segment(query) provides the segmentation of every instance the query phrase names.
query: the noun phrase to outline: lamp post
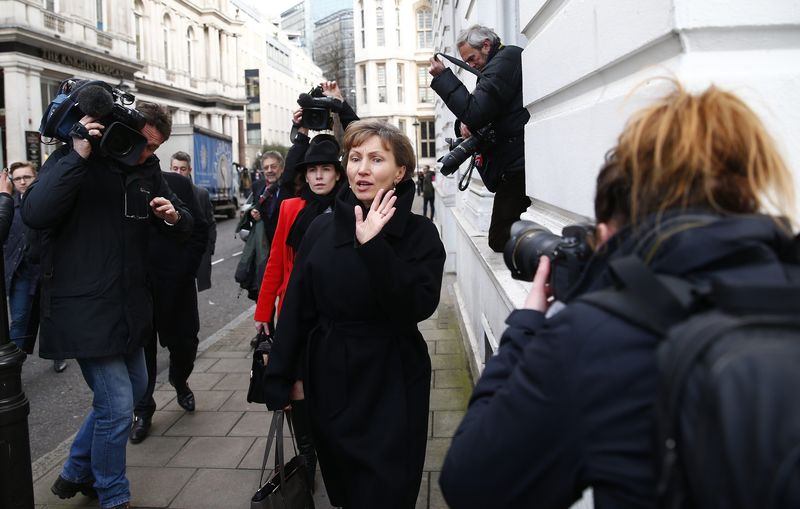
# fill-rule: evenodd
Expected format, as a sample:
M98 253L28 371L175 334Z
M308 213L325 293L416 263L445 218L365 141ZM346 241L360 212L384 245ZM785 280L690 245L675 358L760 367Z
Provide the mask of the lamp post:
M0 262L0 507L11 509L28 509L34 506L33 488L27 416L30 409L29 403L22 389L21 378L22 365L26 358L26 354L10 341L5 284L4 266Z
M415 163L417 177L419 180L419 130L420 122L416 118L412 125L415 131Z

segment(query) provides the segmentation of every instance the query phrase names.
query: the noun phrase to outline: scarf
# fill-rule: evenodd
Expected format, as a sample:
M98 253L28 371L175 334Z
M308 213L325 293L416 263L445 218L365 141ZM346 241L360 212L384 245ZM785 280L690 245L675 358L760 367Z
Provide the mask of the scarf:
M300 193L300 197L305 201L305 206L298 214L287 236L286 244L291 247L297 252L305 233L315 218L327 210L332 207L339 185L338 181L333 190L326 195L320 195L313 192L307 184L304 185Z

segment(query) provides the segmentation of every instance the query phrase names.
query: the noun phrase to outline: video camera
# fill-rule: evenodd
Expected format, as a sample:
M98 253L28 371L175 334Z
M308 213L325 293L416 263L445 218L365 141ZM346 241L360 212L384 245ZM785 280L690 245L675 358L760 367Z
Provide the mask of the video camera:
M80 135L81 130L86 131L79 123L80 119L87 115L92 117L105 126L99 139L87 138L92 144L93 148L99 149L102 154L129 166L136 165L148 141L140 131L145 126L145 119L139 112L127 106L134 103L135 98L132 94L115 88L105 82L97 80L83 80L74 78L63 81L60 85L57 96L48 106L42 120L39 130L42 137L53 139L68 143L74 134Z
M483 144L493 144L496 140L496 135L492 125L490 124L480 129L476 130L469 138L446 138L449 148L449 152L440 158L437 162L441 163L440 172L446 176L455 172L464 161L478 151Z
M547 256L551 262L549 283L552 294L558 300L562 300L578 280L594 252L595 240L595 229L593 225L585 224L570 225L563 228L561 236L551 233L547 228L532 221L520 220L511 225L510 238L504 249L504 260L514 279L532 281L538 267L541 255Z
M333 128L333 112L340 113L343 108L343 102L337 99L323 95L323 91L321 85L313 88L308 94L300 94L297 103L301 106L303 111L302 115L301 126L315 131L330 130Z

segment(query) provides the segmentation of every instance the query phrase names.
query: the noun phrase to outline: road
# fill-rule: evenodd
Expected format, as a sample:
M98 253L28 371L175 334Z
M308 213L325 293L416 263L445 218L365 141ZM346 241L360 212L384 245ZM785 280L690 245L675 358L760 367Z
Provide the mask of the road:
M91 393L83 379L76 361L69 359L67 369L59 375L53 371L51 361L42 359L35 353L26 360L22 372L23 389L30 402L29 429L31 448L31 457L33 461L52 450L77 431L91 404ZM226 219L217 216L218 235L215 254L212 260L212 288L199 294L198 303L200 318L199 338L201 342L230 321L252 306L253 302L248 299L245 293L241 293L233 277L244 243L233 234L237 219ZM165 349L159 349L158 373L168 367L168 354Z

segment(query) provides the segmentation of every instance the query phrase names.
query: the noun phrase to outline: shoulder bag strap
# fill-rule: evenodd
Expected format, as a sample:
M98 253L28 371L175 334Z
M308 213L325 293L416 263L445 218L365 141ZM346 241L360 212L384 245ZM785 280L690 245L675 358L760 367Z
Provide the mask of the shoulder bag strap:
M272 444L275 438L276 433L276 429L278 424L279 415L280 411L273 412L273 413L269 430L267 436L267 440L261 469L261 473L259 481L259 487L262 487L263 477L265 470L269 452L271 450Z

